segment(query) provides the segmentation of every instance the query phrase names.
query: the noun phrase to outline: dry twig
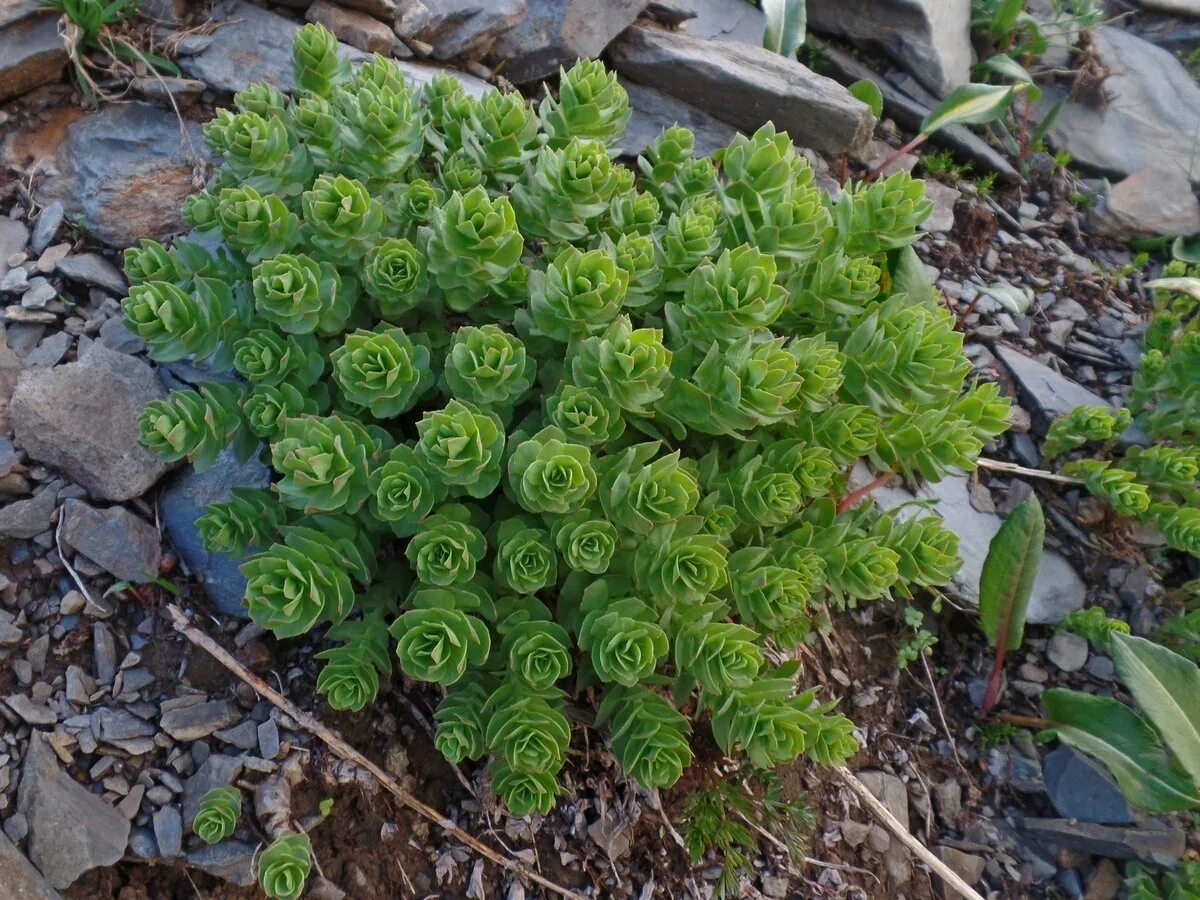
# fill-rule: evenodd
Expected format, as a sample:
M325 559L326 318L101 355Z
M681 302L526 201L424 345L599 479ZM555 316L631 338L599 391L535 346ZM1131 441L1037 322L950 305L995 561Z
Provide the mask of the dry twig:
M347 743L338 733L295 705L248 670L203 632L192 625L180 607L169 603L167 608L176 630L192 643L212 656L228 670L293 719L298 725L318 738L340 758L359 766L370 774L400 802L439 827L473 851L524 880L531 881L555 893L573 900L586 900L582 896L542 876L515 860L503 856L462 829L438 811L402 788L378 766Z

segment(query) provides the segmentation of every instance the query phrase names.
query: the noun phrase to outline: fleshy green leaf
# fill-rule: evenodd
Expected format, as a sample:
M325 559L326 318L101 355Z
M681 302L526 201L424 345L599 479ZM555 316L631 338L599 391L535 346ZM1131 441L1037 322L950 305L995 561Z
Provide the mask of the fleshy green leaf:
M1027 610L1043 547L1045 528L1041 507L1035 496L1031 496L1015 508L992 539L982 570L979 587L981 626L991 645L997 649L1016 650L1022 643Z

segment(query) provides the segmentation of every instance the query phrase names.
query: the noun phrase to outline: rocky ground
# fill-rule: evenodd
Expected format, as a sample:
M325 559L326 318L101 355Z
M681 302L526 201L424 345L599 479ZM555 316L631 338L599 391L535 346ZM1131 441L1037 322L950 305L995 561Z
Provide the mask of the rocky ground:
M400 57L418 82L449 63L472 92L491 82L530 90L578 56L604 56L625 78L636 113L623 151L634 157L666 123L691 126L704 153L771 118L804 148L828 190L886 158L935 102L970 73L967 0L809 0L810 25L831 40L809 59L824 75L761 49L762 13L742 0L357 0L284 3L278 10L227 0L208 8L178 0L145 0L139 36L178 59L184 78L136 77L121 100L86 113L64 75L66 56L53 19L25 0L0 0L0 804L0 895L27 898L251 897L259 833L251 823L216 848L201 844L188 827L199 797L212 786L292 783L292 815L303 822L328 798L334 810L314 831L313 897L538 896L423 823L173 630L165 605L178 601L248 669L333 726L410 791L508 854L593 897L708 897L721 869L711 861L693 867L663 818L679 821L682 787L656 801L614 777L601 747L583 748L566 779L572 796L545 819L510 821L472 794L482 773L466 772L466 786L433 749L427 732L433 697L398 680L370 712L334 715L315 695L314 645L275 642L240 617L241 577L233 560L204 553L193 524L201 509L239 485L266 483L265 467L228 460L201 475L168 466L135 444L144 403L202 375L186 363L153 367L121 321L120 247L181 232L180 205L210 171L198 126L235 91L258 79L290 87L290 40L301 19L326 23L355 55L377 51ZM899 611L873 605L835 622L806 657L810 673L859 723L864 749L850 765L898 819L969 883L1002 896L1117 897L1124 860L1169 863L1200 848L1195 822L1154 820L1130 809L1104 773L1071 750L1036 747L1029 732L982 729L976 708L990 661L972 614L983 555L1004 514L1037 489L1051 521L1023 652L1012 663L1002 711L1037 715L1040 692L1056 684L1112 694L1113 662L1051 627L1068 612L1095 603L1151 633L1187 572L1083 492L987 469L933 486L888 486L875 494L886 505L926 497L959 535L967 564L936 613L921 605L939 641L929 662L898 669ZM1200 89L1181 60L1200 45L1200 5L1193 0L1149 0L1142 6L1114 3L1089 45L1103 86L1090 100L1066 103L1048 138L1068 157L1034 153L1027 178L978 133L955 127L936 136L970 172L932 165L928 153L897 162L925 174L937 208L917 249L960 320L975 369L1018 400L1011 431L987 455L1034 468L1048 419L1082 404L1124 403L1149 309L1127 242L1136 237L1200 232L1195 138ZM817 818L802 867L765 841L742 896L941 896L928 871L822 770L803 764L781 774L787 792L807 791ZM840 83L873 78L885 93L885 121L878 125ZM1034 298L1026 315L1011 315L987 292L1002 283ZM1058 94L1076 101L1080 69L1064 54Z

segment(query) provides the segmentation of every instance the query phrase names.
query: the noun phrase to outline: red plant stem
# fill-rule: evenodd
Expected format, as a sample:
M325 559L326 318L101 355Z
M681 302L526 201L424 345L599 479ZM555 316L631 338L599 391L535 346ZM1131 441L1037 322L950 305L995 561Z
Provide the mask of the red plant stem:
M893 469L881 475L869 483L851 492L839 501L836 508L838 514L844 512L879 487L884 485L894 477L897 472Z
M864 176L864 182L870 182L876 180L886 169L903 156L923 143L928 139L926 135L919 133L916 137L898 149L878 166L873 169Z
M1007 648L1004 642L997 641L995 660L980 709L984 715L988 715L998 699L1002 679L1004 671L1004 664Z

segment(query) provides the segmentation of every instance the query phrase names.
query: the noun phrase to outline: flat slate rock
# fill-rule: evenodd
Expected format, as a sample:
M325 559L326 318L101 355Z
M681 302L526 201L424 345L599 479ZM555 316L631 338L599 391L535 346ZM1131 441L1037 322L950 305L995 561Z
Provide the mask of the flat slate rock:
M61 900L61 895L49 885L43 877L3 833L0 833L0 884L5 900Z
M130 824L116 809L75 781L63 770L56 755L38 732L32 735L23 766L18 796L18 808L29 820L29 857L51 886L60 890L66 889L85 872L91 869L114 864L122 858L128 841Z
M1102 765L1065 746L1060 746L1046 756L1043 762L1043 776L1046 791L1057 812L1065 818L1106 825L1126 825L1133 821L1130 807L1116 783Z
M222 0L213 7L210 19L220 25L212 34L191 36L180 42L178 63L184 72L219 90L235 93L256 82L267 82L284 91L295 91L295 83L292 72L292 43L300 25L292 20L241 0ZM459 78L471 95L480 96L488 86L486 82L469 74L433 65L396 60L405 75L418 86L426 85L438 71L447 71ZM342 43L341 52L354 63L370 59L368 54Z
M834 154L862 146L869 138L875 123L869 108L834 80L816 74L798 62L749 44L706 40L650 26L637 25L626 30L608 49L612 65L624 76L657 89L750 133L769 121L799 145Z
M62 540L120 580L141 583L153 580L158 576L161 559L161 543L158 530L133 513L119 506L99 510L77 499L68 499L63 504L61 514Z
M518 85L534 82L556 75L560 67L570 67L578 58L597 58L615 37L632 24L647 4L647 0L527 0L527 14L519 24L500 35L493 46L493 56L506 61L501 74Z
M26 370L20 375L9 406L16 443L34 459L64 472L71 480L85 488L96 500L124 501L142 495L174 466L138 444L140 433L138 420L148 401L165 398L167 393L150 367L142 360L110 350L95 341L78 361L48 369Z
M737 132L734 127L684 102L653 88L627 80L622 83L629 96L632 113L628 126L618 142L622 155L639 156L665 129L677 124L688 128L695 134L695 152L697 156L709 156L717 149L727 146Z
M58 81L62 78L68 60L65 48L57 27L58 13L38 8L33 4L5 0L0 6L0 101L20 96L35 88Z
M1095 393L1044 364L1011 348L997 344L993 351L1008 368L1017 382L1023 399L1034 408L1029 410L1042 419L1039 423L1043 428L1048 426L1050 420L1069 413L1079 406L1110 406L1106 400Z

